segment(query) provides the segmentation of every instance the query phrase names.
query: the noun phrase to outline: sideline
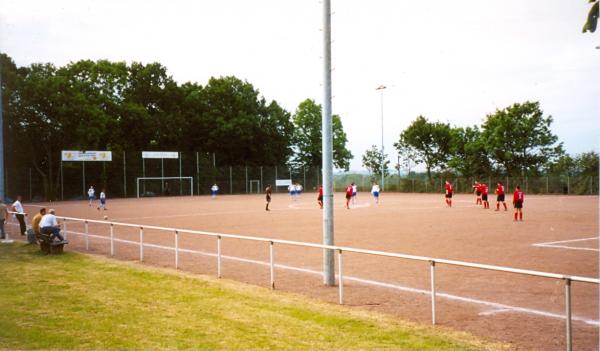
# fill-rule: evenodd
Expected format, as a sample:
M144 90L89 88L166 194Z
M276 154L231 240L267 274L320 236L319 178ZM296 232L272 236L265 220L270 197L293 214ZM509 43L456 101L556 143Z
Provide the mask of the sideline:
M444 293L438 291L435 296L450 300L490 307L493 309L489 311L480 312L479 315L484 316L492 315L502 312L510 312L521 313L557 319L565 319L564 315L546 311L508 305L490 301L466 297ZM394 284L344 275L344 281L352 281L357 283L424 295L431 296L432 291ZM322 276L322 272L320 271L280 264L274 264L274 267L279 269ZM221 255L222 259L239 262L254 264L269 267L269 262L243 258L234 256ZM600 320L596 320L575 315L571 315L573 320L582 322L596 327L600 327ZM217 257L216 253L180 248L180 252L195 254L210 257ZM154 244L144 243L143 247L147 247L172 251L176 251L174 247ZM112 239L117 242L139 246L139 242L135 241L120 239ZM88 234L89 238L95 238L103 240L111 240L108 236ZM85 233L73 231L68 231L69 234L73 234L85 237ZM18 225L15 223L7 223L13 225Z

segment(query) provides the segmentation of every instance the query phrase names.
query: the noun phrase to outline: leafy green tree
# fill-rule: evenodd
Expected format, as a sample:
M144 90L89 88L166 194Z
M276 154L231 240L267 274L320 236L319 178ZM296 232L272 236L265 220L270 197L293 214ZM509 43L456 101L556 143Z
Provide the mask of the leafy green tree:
M517 103L487 116L482 128L482 137L485 143L485 147L491 158L507 175L514 175L528 173L537 173L546 162L554 160L563 154L562 143L557 143L558 137L551 132L550 126L553 120L551 116L544 116L538 102L528 102Z
M582 31L584 33L588 31L592 33L595 32L597 25L598 20L600 13L600 2L597 0L589 0L589 3L593 3L592 4Z
M190 90L184 100L188 103L197 105L191 110L196 116L190 116L190 130L197 129L192 136L195 146L203 150L216 153L218 162L225 165L242 164L265 164L272 165L285 163L291 153L292 125L290 119L290 114L274 101L268 104L264 98L259 97L259 93L250 83L242 81L235 77L223 77L219 78L211 78L205 88L195 87L186 87Z
M575 160L568 154L564 154L558 158L553 162L548 162L546 166L548 174L561 175L573 175L576 171L576 167Z
M294 156L292 157L291 164L297 167L307 166L308 167L320 167L322 164L322 114L321 106L309 98L300 103L293 117L294 133L293 143L294 145ZM333 144L333 163L336 168L341 169L348 170L350 161L353 157L352 153L346 148L347 138L346 134L343 129L341 118L337 115L332 115Z
M418 116L416 120L402 132L398 141L394 145L400 154L410 157L416 164L424 163L429 181L432 181L431 171L440 168L446 168L451 155L452 139L451 129L449 125L439 122L429 122L424 116Z
M387 158L389 156L386 154L382 154L381 150L378 149L376 145L372 145L370 149L366 150L362 157L362 161L363 167L367 168L370 174L377 177L381 177L382 171L382 160L383 164L384 177L389 175L389 171L388 167L390 162Z
M485 144L481 137L481 132L477 126L463 128L459 127L451 128L452 138L451 157L447 165L455 170L465 177L472 177L491 173L491 164L487 150L485 148Z
M576 156L574 160L575 167L579 175L598 177L599 167L599 153L592 151L588 152L582 153Z

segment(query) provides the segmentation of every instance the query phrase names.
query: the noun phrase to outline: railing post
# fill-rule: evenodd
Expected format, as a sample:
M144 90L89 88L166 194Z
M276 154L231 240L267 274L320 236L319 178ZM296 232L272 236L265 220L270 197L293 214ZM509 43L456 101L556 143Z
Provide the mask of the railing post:
M175 268L178 269L179 267L179 239L178 232L179 231L175 230Z
M436 301L435 276L435 261L431 260L433 261L430 261L430 265L431 287L431 296L432 316L432 324L435 325L436 323Z
M270 255L270 281L271 289L275 289L275 285L274 266L274 242L272 241L270 241L269 251Z
M85 224L85 242L86 250L89 251L89 235L88 222L86 219Z
M144 239L144 231L143 227L140 227L139 238L140 244L139 246L140 262L143 262L144 254L144 243L143 245Z
M572 351L572 330L571 307L571 279L567 278L565 280L565 300L566 334L566 351Z
M110 255L113 256L114 256L114 227L112 223L110 223Z
M338 268L339 278L338 276L339 282L339 304L343 304L343 273L342 254L342 249L338 250Z
M217 277L220 278L221 278L221 236L217 236L218 239L217 244Z
M65 218L63 221L63 234L65 235L63 235L65 240L67 240L67 221Z

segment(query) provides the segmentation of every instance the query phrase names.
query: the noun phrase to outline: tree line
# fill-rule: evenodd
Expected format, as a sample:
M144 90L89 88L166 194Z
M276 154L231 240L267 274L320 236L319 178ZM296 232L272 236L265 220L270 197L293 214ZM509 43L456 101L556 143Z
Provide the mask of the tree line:
M179 84L168 74L167 68L159 63L119 62L82 60L58 67L51 63L35 63L25 67L18 67L8 55L0 52L0 68L3 105L5 150L7 166L18 168L33 168L43 180L46 196L51 199L56 198L59 182L60 150L109 150L114 152L152 150L200 151L216 154L217 165L321 167L321 106L310 98L301 102L292 114L274 100L268 101L251 83L232 76L212 78L204 85L194 82ZM347 138L339 115L333 116L334 151L335 167L348 169L352 155L347 148Z
M593 151L573 156L567 154L557 136L551 132L552 116L545 116L538 102L527 101L522 103L516 103L487 115L481 126L460 127L437 121L431 121L423 116L418 116L406 129L402 131L394 145L398 153L400 162L396 165L397 169L406 169L413 165L423 164L426 170L427 176L431 182L433 172L466 177L476 177L484 175L499 175L514 176L552 174L598 176L598 154ZM363 165L374 175L381 176L381 161L387 159L375 145L363 154ZM389 161L385 161L384 171L387 175Z

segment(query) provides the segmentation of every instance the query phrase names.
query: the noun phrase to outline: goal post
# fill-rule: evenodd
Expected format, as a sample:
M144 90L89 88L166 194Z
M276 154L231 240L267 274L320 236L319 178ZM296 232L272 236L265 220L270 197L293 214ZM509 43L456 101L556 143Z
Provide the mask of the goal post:
M193 196L193 177L138 177L136 180L136 193L138 198L142 197L163 196L172 196L187 195L188 190L189 188L189 196ZM185 194L175 190L180 188L180 184L182 189L184 189Z

